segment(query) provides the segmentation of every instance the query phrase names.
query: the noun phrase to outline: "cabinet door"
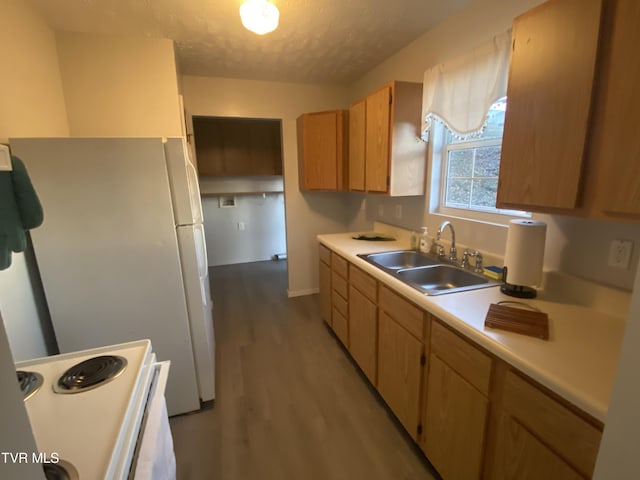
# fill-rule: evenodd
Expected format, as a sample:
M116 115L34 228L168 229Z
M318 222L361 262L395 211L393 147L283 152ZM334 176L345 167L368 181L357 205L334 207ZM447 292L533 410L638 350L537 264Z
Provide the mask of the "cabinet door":
M417 439L417 427L419 423L419 405L422 370L421 359L424 349L423 344L396 322L385 312L381 311L379 315L378 373L378 390L385 401L412 437Z
M576 480L585 478L580 475L551 450L541 442L512 417L505 414L501 418L496 454L494 460L491 480L536 480L543 479L566 480Z
M377 305L367 298L357 289L351 285L349 293L349 349L351 354L362 370L373 385L376 385L377 361Z
M349 112L349 190L358 191L364 191L366 187L365 182L365 160L366 104L365 100L361 100L350 107Z
M319 285L320 293L321 315L324 321L331 325L331 271L329 266L325 263L321 261L319 264Z
M338 190L338 118L337 113L332 111L306 114L298 118L298 137L300 186L301 190Z
M599 163L598 173L603 177L605 186L599 197L597 209L609 214L619 214L640 217L640 123L637 119L640 115L640 63L637 46L640 45L640 2L636 0L617 0L616 5L608 67L602 78L602 88L596 100L602 108L603 112L593 119L594 148L593 160Z
M583 157L589 119L599 33L602 0L551 0L517 18L514 22L508 93L497 197L497 206L502 207L519 206L533 210L537 207L571 209L577 206L582 173Z
M488 399L468 383L458 374L435 355L430 355L423 440L423 448L428 458L444 479L475 479L480 478L482 459L484 448L485 427L488 411Z
M348 348L349 342L349 332L348 321L347 317L342 314L338 308L334 304L332 314L332 327L335 333L340 340L344 346Z
M365 172L366 190L373 192L388 192L389 169L390 135L391 87L386 86L366 98L366 165Z

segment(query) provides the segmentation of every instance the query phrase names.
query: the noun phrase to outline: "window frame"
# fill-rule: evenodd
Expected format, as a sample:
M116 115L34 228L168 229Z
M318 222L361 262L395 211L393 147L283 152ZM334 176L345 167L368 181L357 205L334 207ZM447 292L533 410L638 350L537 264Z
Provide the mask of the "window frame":
M433 214L482 222L490 224L508 225L511 219L531 218L531 212L495 208L477 209L448 206L445 205L446 185L448 177L448 153L451 146L455 146L457 150L468 148L476 148L480 146L492 146L501 145L502 138L477 139L458 143L447 143L447 128L441 121L434 121L431 126L430 137L429 155L431 159L431 166L430 170L431 178L431 186L429 212ZM460 149L460 145L465 146Z

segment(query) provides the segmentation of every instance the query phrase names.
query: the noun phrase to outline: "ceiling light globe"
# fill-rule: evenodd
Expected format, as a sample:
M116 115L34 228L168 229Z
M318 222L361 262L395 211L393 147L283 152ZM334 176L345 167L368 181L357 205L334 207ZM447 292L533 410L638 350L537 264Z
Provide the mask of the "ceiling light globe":
M248 0L241 5L239 10L242 23L247 29L257 34L262 35L271 32L277 28L279 19L279 11L277 7L266 0Z

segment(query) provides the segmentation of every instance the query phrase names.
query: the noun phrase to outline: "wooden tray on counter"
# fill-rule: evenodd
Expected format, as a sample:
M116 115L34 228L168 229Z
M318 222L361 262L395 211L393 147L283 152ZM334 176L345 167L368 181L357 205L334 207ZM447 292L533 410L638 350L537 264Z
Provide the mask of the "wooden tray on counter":
M548 340L549 338L549 322L547 314L530 305L521 302L507 301L491 304L487 313L485 320L485 327L494 328Z

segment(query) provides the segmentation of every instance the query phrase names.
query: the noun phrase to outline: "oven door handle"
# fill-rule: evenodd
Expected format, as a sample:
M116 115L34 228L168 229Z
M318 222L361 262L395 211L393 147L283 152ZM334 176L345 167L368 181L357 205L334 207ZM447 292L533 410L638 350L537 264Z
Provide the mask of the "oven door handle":
M136 480L176 480L176 469L175 456L173 448L173 442L168 419L168 415L164 395L170 365L169 361L155 363L152 383L140 431L139 446L134 457L129 478Z

